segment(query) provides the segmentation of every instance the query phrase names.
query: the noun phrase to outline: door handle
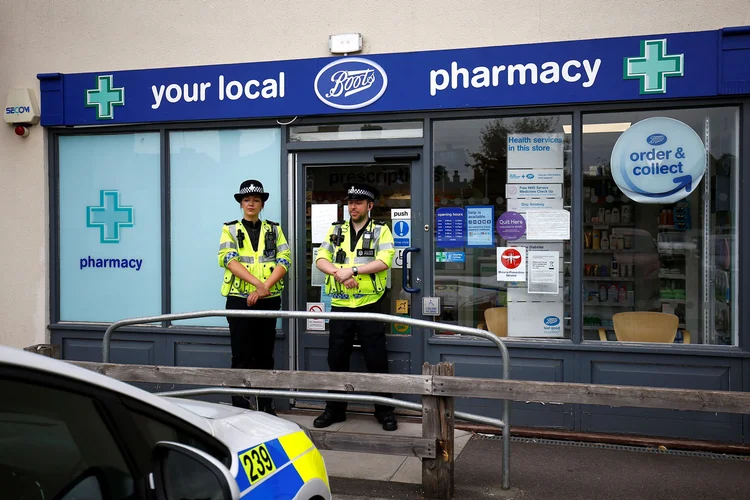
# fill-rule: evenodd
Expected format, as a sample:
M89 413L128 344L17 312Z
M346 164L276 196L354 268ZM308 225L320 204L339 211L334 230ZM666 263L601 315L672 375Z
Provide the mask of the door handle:
M402 284L403 290L407 292L412 294L421 292L421 288L412 288L409 283L410 281L410 271L408 267L408 254L413 252L416 253L422 250L419 248L413 247L409 247L404 250L402 255L403 263Z

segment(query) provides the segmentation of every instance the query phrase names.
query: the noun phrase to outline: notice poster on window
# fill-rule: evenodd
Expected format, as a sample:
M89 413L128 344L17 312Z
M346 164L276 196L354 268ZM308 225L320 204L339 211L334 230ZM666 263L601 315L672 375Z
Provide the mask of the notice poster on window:
M526 237L527 240L541 240L545 241L566 240L570 239L570 213L566 210L530 210L526 212L526 222L527 226Z
M325 319L307 319L307 330L325 331ZM306 305L307 312L324 312L325 308L325 304L321 302L308 302Z
M316 264L319 247L315 247L312 251L312 257L311 280L311 286L317 287L320 286L324 286L325 282L325 274L317 268Z
M506 281L517 282L522 281L526 281L526 247L497 247L497 281L501 282Z
M524 212L528 210L541 209L550 209L563 210L563 199L559 197L557 198L543 198L539 199L535 198L530 198L526 199L520 198L515 198L507 199L507 211Z
M493 224L494 218L494 206L466 206L467 237L467 246L474 247L490 247L494 246Z
M459 248L464 246L466 241L465 220L465 214L463 208L457 207L444 207L436 210L436 246L444 248Z
M337 221L338 215L338 205L334 204L313 204L311 207L311 233L312 243L315 244L323 243L329 229L333 223Z
M529 251L527 259L528 275L528 293L533 294L558 294L559 290L559 253L555 251Z
M507 164L509 169L553 169L562 168L564 164L564 133L514 133L507 136Z

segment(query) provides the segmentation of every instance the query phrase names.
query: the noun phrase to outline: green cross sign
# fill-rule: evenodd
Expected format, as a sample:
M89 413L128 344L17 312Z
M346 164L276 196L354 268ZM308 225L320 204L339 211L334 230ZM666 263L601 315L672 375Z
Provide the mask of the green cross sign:
M640 79L640 94L662 94L666 93L667 76L684 76L684 54L666 55L666 39L641 41L641 56L637 57L624 58L623 79Z
M120 243L120 229L124 227L134 227L134 207L120 206L119 191L113 190L100 190L100 206L87 206L87 227L95 227L100 229L100 243Z
M103 75L97 77L97 88L86 90L86 107L92 107L96 109L97 120L114 119L114 106L124 106L125 91L124 87L117 88L113 88L112 83L113 75Z

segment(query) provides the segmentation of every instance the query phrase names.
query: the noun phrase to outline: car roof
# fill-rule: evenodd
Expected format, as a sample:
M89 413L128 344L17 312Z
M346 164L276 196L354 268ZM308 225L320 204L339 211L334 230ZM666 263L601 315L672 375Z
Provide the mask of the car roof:
M189 411L165 399L118 380L72 364L9 346L0 345L0 365L15 366L39 371L89 384L132 398L166 412L187 422L207 433L214 436L214 431L208 420Z

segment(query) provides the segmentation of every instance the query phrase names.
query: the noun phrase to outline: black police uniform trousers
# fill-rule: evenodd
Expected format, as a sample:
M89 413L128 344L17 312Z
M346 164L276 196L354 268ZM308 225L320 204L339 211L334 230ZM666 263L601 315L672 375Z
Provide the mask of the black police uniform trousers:
M388 373L388 362L386 344L386 325L379 321L331 319L329 323L329 337L328 364L331 372L349 372L351 356L355 337L359 340L367 369L370 373ZM339 307L333 306L331 312L366 312L377 313L381 312L382 297L378 302L355 308ZM326 411L338 416L343 415L346 411L348 405L347 401L327 401ZM375 404L375 415L380 418L392 412L395 407ZM380 396L391 397L389 393L375 393Z
M231 367L243 369L274 369L274 350L277 318L252 318L228 317L232 357ZM259 299L253 307L247 306L247 299L242 297L227 296L226 309L231 310L279 310L281 305L281 297ZM232 396L232 402L233 406L249 409L250 405L247 397L239 396ZM258 410L270 408L272 404L272 398L258 398Z

